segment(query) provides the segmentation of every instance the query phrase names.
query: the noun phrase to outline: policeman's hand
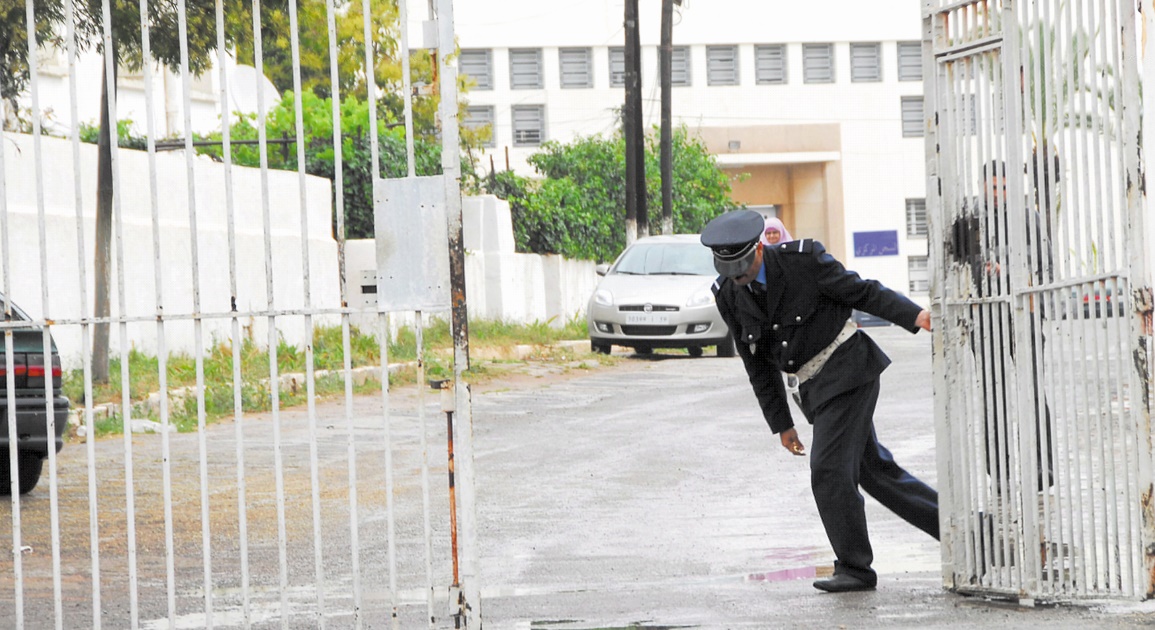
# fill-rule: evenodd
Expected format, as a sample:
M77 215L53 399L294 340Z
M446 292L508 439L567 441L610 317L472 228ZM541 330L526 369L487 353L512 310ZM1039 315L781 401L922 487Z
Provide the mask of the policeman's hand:
M781 445L796 456L801 456L805 455L805 448L798 436L796 429L792 428L783 431L780 435Z
M929 310L922 310L916 318L916 325L921 328L927 331L932 331L931 320L931 316Z

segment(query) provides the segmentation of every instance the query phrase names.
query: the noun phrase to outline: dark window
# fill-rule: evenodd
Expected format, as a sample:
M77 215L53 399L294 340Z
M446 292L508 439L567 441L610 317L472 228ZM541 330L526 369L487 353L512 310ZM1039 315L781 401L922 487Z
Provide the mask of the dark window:
M609 82L611 87L623 87L625 84L625 52L623 47L614 47L609 49Z
M787 84L786 47L783 43L775 45L759 45L755 47L755 64L756 84L762 85L771 84Z
M835 79L833 49L833 44L803 44L804 83L833 83Z
M881 82L881 43L850 43L851 82Z
M922 52L922 43L917 42L898 42L897 47L898 67L897 74L898 81L921 81L923 73L921 56Z
M923 96L905 96L901 98L901 110L902 132L903 137L920 137L924 136Z
M691 86L691 73L690 50L688 47L674 47L671 52L671 86Z
M707 46L707 83L712 86L739 85L738 67L738 46Z
M510 49L510 64L511 72L510 83L512 89L534 89L543 87L542 58L542 49Z
M538 146L545 140L545 105L513 105L512 110L512 122L513 142L514 146Z
M462 122L462 126L472 130L481 130L488 128L489 137L481 143L483 147L492 147L496 146L495 137L494 120L495 116L494 111L494 106L470 106L466 108L466 116Z
M909 292L912 294L926 294L929 290L929 282L930 278L928 260L928 256L909 256L908 261Z
M493 79L492 51L487 49L476 49L474 50L462 50L459 59L459 68L461 73L470 76L476 83L475 90L493 90Z
M926 202L925 198L908 198L906 201L907 237L926 237L928 234L928 229L926 207Z
M562 88L593 88L592 60L592 53L590 48L563 48L559 50L560 74L560 84Z

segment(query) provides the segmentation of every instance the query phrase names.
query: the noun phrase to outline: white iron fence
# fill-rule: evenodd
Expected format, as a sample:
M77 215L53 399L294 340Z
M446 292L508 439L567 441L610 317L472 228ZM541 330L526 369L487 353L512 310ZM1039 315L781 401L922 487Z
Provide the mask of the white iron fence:
M1144 239L1136 3L1128 0L925 0L924 5L924 52L929 206L932 226L936 390L945 585L954 590L1025 599L1060 600L1093 597L1151 598L1155 518L1152 513L1152 449L1150 424L1150 288Z
M110 138L111 221L90 220L98 168L74 125L66 143L41 137L38 23L59 18L56 31L66 46L72 122L81 96L75 39L87 3L25 2L31 135L0 138L0 291L4 292L0 373L4 444L3 477L12 534L0 537L11 558L0 572L0 616L16 627L481 627L469 389L461 377L468 364L452 1L430 1L425 44L437 64L442 175L415 178L409 54L399 55L404 75L396 94L379 95L371 79L365 95L371 113L385 96L403 101L410 176L390 181L373 171L376 209L378 307L376 320L378 397L353 396L366 374L353 366L350 296L360 288L345 282L342 168L342 135L333 133L336 173L332 202L322 181L306 175L304 142L295 143L298 169L293 175L269 171L265 89L255 80L261 169L243 172L231 163L230 55L225 33L247 9L258 78L264 62L259 31L270 10L289 17L297 138L304 139L299 32L328 30L329 92L338 95L351 77L339 76L336 17L359 9L366 41L386 32L398 34L400 51L409 51L407 1L391 17L371 1L325 3L325 24L298 24L297 3L212 1L138 2L141 15L172 15L175 25L147 19L126 26L103 0L101 44L135 39L150 60L150 38L178 41L185 151L158 158L152 116L146 116L147 152L130 154ZM424 355L421 311L450 311L454 340L453 378L441 384L443 421L429 425L422 386L413 416L391 410L387 315L415 310L417 357ZM198 159L192 147L190 41L216 48L224 166ZM110 330L123 437L99 439L90 351L95 336ZM82 394L70 403L83 409L83 444L70 440L58 455L53 437L63 435L66 409L53 337L78 339L83 352ZM339 324L340 367L323 373L313 344L320 323ZM176 326L194 332L190 367L178 365L166 348ZM140 338L156 339L151 383L130 372ZM110 315L94 315L91 279L111 267ZM151 393L159 435L141 437L130 431ZM153 94L152 63L143 64L145 109L156 112L174 96ZM338 384L344 404L318 409L316 388L322 380ZM50 259L74 256L80 277L49 277ZM117 121L114 61L106 58L109 118ZM38 293L12 291L14 274L39 274ZM46 170L71 171L70 188L46 190ZM12 215L35 211L37 234L15 232ZM182 159L185 177L160 180L158 162ZM238 268L263 268L264 284L238 283ZM126 296L151 290L155 309L131 308ZM379 164L376 115L368 117L372 164ZM45 211L61 198L70 199L74 215L60 218ZM364 68L376 68L383 51L363 45ZM111 260L91 262L106 229ZM231 409L224 423L208 423L209 405ZM57 317L63 310L62 298L79 303L79 317ZM169 382L180 370L192 370L191 388ZM338 292L315 278L336 272L342 279ZM315 236L329 230L330 212L336 212L336 242ZM13 190L33 191L34 205L12 201ZM282 374L283 359L292 354L300 374ZM332 126L340 131L343 112L334 98ZM193 14L209 32L188 33ZM288 396L303 397L305 405L281 408ZM220 372L205 371L210 359L228 366ZM170 240L174 225L189 238ZM424 361L417 361L419 383L425 380ZM34 318L17 305L36 305ZM255 400L264 411L243 412Z

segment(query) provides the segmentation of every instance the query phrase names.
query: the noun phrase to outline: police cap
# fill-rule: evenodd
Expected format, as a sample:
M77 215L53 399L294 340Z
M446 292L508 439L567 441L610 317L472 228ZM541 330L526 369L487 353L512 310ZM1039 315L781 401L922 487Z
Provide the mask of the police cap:
M751 210L734 210L721 215L710 221L703 230L700 237L702 244L712 249L714 256L714 266L719 273L730 278L740 277L749 270L756 256L756 248L765 225L765 221L761 214Z

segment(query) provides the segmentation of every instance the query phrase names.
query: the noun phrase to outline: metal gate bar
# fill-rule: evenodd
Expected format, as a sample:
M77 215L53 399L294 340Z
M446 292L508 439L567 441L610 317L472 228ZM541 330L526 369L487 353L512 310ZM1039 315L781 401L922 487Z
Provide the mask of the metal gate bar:
M169 627L188 623L191 615L206 627L235 620L247 627L269 619L253 605L268 585L276 590L280 626L288 628L300 598L293 590L305 586L313 601L304 614L312 625L324 627L333 614L349 614L356 628L364 625L363 607L357 446L351 355L351 326L345 273L341 133L334 135L338 260L342 304L317 307L311 285L310 223L304 143L296 151L302 266L301 304L285 307L283 295L295 292L272 273L279 260L274 240L264 90L256 89L261 229L265 270L265 305L239 306L237 206L234 192L224 0L214 2L220 86L225 225L228 242L229 309L220 309L217 289L202 305L201 282L207 281L198 234L205 200L197 197L196 180L204 175L192 152L192 82L185 3L177 0L175 12L180 44L180 98L183 108L184 174L187 187L188 269L181 269L185 254L166 244L155 142L157 133L151 114L146 117L148 199L152 246L153 314L130 309L127 253L138 237L123 213L124 185L144 172L121 173L122 155L114 132L111 153L116 312L108 316L88 315L86 281L79 282L79 315L53 318L49 302L48 246L39 112L34 5L26 0L33 134L39 237L41 312L32 322L4 322L9 434L16 435L12 330L30 325L42 327L43 355L51 355L51 329L79 328L82 346L88 518L91 613L80 622L99 628L105 619L134 628L154 624L160 608ZM320 421L315 403L317 374L312 339L318 317L339 316L343 352L349 523L349 575L328 575L332 551L326 547ZM242 317L266 322L275 514L276 584L261 584L262 568L251 563L253 524L267 525L266 510L253 510L263 494L248 487L255 474L247 460L259 446L246 431ZM467 339L455 332L455 396L448 438L458 440L458 494L463 535L462 585L454 578L449 590L460 624L480 623L468 386L460 381L468 350ZM224 321L232 357L234 487L223 494L209 488L220 461L208 442L206 365L204 324ZM93 325L115 327L119 360L122 470L114 474L99 464L104 456L97 441L89 344ZM401 616L396 539L393 417L389 410L388 323L386 313L379 314L384 451L385 501L386 544L388 593L392 626L399 627ZM285 413L280 404L278 324L303 321L307 445L293 442L284 433ZM130 369L132 340L147 326L156 337L160 460L134 441L133 420L147 418L133 403L147 392L133 391ZM293 454L307 446L312 574L303 577L291 561L287 506L296 501L287 485ZM423 391L419 387L418 426L422 478L427 622L432 627L445 618L436 611L430 469ZM448 60L453 50L452 6L442 1L438 9L445 146L456 144L456 70ZM60 629L77 613L62 610L61 520L55 451L48 455L54 623ZM12 474L13 609L15 625L23 628L29 604L42 611L44 602L28 601L29 582L23 568L21 497ZM168 375L171 331L173 326L192 326L195 384L191 392L175 392ZM87 278L79 134L74 126L70 134L80 277ZM460 248L460 198L457 154L448 150L443 155L450 222L445 228L449 242ZM139 0L144 102L150 112L156 106L150 48L150 13L166 9ZM296 136L304 138L297 3L289 2ZM12 299L6 165L0 154L0 218L4 291ZM186 396L196 396L196 455L176 447L174 405L186 410ZM334 2L326 2L334 130L341 129ZM75 20L72 2L67 2L68 84L72 121L77 119ZM251 2L254 61L259 78L263 73L260 1ZM115 58L105 58L109 119L117 122ZM189 274L189 311L182 312L173 299L184 287L175 286L166 269ZM100 478L124 476L123 505L111 499ZM124 551L102 559L102 537L124 535ZM112 50L111 2L102 1L104 48ZM174 484L195 467L196 493L177 494ZM160 505L146 484L156 463L162 483ZM342 612L345 598L333 590L344 578L352 583L351 609ZM235 491L235 522L215 514ZM235 555L213 547L235 527ZM51 378L45 384L48 430L54 429ZM406 102L407 150L413 175L411 107ZM370 116L372 160L379 165L376 116ZM366 40L372 38L370 2L362 0ZM417 311L418 356L425 353L422 311ZM123 617L108 613L107 604L127 598ZM403 42L405 93L409 93L408 44ZM371 111L377 110L373 81L367 81ZM17 473L17 451L11 448L8 472ZM238 586L234 594L220 588L221 578ZM374 67L373 48L366 46L366 67ZM232 601L240 608L239 620L227 611ZM199 524L187 515L187 507L199 512ZM464 292L454 302L464 315ZM185 550L198 545L197 561ZM424 363L419 359L419 378L424 381ZM153 528L164 523L159 542Z

